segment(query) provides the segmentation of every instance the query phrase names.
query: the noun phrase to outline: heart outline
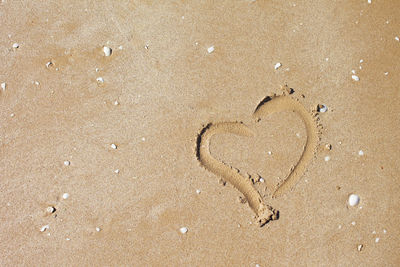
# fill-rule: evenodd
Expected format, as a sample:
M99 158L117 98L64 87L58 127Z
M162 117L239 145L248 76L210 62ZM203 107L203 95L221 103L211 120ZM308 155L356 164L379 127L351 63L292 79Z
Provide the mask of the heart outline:
M263 200L259 192L253 186L251 181L240 174L238 170L227 164L222 161L218 160L211 155L209 147L212 136L222 133L229 133L241 136L254 136L254 132L242 122L220 122L218 123L208 123L200 132L197 137L196 156L201 166L216 175L221 177L229 182L244 195L253 211L256 213L256 219L260 226L267 224L268 222L279 218L279 211L266 204ZM282 183L278 184L272 194L272 198L276 198L283 195L288 191L292 190L305 172L308 165L315 155L320 138L318 118L315 112L311 113L307 111L303 105L296 99L288 95L294 94L294 90L285 86L282 94L278 95L268 96L259 103L252 115L256 123L274 113L286 111L292 111L298 114L302 120L306 128L307 138L300 158Z

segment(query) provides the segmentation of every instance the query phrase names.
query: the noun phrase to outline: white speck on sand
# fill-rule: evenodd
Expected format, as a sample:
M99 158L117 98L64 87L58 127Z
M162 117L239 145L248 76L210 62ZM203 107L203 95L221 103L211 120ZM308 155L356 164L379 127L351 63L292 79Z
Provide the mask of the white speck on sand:
M143 137L140 139L144 142L146 140L145 137Z
M387 232L387 230L385 229L383 229L383 233L386 234Z
M120 170L119 169L117 169L113 171L115 172L113 173L119 174Z
M373 231L372 234L376 234L376 231Z
M368 0L368 4L371 4L372 2L372 0Z
M400 41L400 39L397 35L395 38L396 41Z
M357 250L360 251L363 249L363 245L361 243L359 246L358 244Z
M101 77L98 77L96 80L98 81L96 82L103 83L104 81L105 80Z
M351 224L354 226L356 224L354 220Z
M200 194L201 192L200 188L199 190L198 188L196 191L197 194Z
M1 87L3 91L5 90L7 85L6 84L4 81L2 84L1 82Z
M328 110L327 106L323 104L319 104L317 107L317 111L323 113L324 113Z
M211 46L207 48L207 52L210 53L214 52L215 49L214 46Z
M360 59L360 63L363 63L363 59Z
M70 198L69 197L70 195L68 193L64 193L62 197L64 199Z
M378 243L380 239L378 236L376 239L375 237L375 243Z
M270 151L267 152L268 155L272 155L272 152Z
M340 225L339 224L338 229L341 229L342 227L342 225Z
M359 81L360 80L358 76L356 75L352 75L352 79L355 81Z
M123 48L123 46L121 45L117 48L120 50L124 49Z
M97 232L100 232L101 230L101 228L97 227L95 228Z
M326 59L325 57L325 61L329 61L329 60L328 56Z
M110 56L112 53L112 49L109 47L105 46L104 45L103 50L105 56Z
M95 71L98 72L99 72L99 68L96 68Z
M10 117L14 117L15 115L16 114L12 113L11 112Z
M49 225L45 225L41 227L40 231L43 232L47 230L48 228L49 230Z
M17 43L15 43L11 46L15 49L19 48L19 44Z
M388 72L384 72L384 76L385 74L386 76L390 73Z
M50 61L46 63L46 67L48 68L54 64Z
M283 65L279 62L274 65L274 69L276 70L282 66Z
M40 82L39 81L35 81L34 84L38 86L39 84L40 86Z
M70 238L66 238L67 242L68 241L72 240Z
M355 70L350 71L354 74L355 74Z
M110 145L112 149L117 149L117 145L116 144L112 144Z
M360 198L359 196L355 194L351 194L349 197L348 202L350 206L355 206L359 204Z
M186 227L182 227L178 230L183 234L184 234L188 232L188 228Z
M329 156L325 156L324 159L326 162L330 160L332 158Z
M116 101L114 101L114 105L116 106L120 104L119 103L116 99Z
M70 161L66 160L65 162L64 160L64 165L67 166L71 165L70 164Z
M359 156L363 156L364 154L363 150L359 150L358 154Z

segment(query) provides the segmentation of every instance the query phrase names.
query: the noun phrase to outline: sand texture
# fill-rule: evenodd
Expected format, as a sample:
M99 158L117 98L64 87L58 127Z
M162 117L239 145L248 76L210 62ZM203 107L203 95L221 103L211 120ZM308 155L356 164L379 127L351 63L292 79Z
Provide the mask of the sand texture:
M1 0L0 8L0 266L400 266L400 1L365 0L343 1L248 1L47 1Z

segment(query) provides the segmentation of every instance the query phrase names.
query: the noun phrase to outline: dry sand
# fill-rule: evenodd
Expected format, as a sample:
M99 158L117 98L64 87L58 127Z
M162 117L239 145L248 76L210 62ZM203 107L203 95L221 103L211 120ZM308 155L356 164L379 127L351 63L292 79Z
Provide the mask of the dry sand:
M21 1L2 0L0 4L0 266L162 266L300 266L400 266L400 159L400 40L400 2L372 0L341 1L125 1ZM358 205L350 206L347 200L352 193L361 197ZM318 104L326 105L326 112L317 111Z

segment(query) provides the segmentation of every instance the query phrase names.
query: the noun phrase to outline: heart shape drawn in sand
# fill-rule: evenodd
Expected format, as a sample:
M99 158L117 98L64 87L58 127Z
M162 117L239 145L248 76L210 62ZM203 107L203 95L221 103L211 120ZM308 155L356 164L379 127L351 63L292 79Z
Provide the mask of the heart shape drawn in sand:
M217 123L209 123L201 130L197 137L196 156L202 166L206 169L232 184L237 189L244 195L253 211L256 213L256 219L260 226L266 225L269 221L278 219L279 212L264 202L259 192L255 189L251 180L241 175L238 170L229 165L214 158L210 152L210 141L213 135L230 133L241 136L254 136L253 131L242 122L221 122ZM307 138L300 159L291 169L289 174L281 183L276 186L275 190L272 194L273 198L279 197L289 191L294 187L306 170L307 167L313 158L316 152L319 140L319 129L318 118L315 112L309 112L305 108L298 100L292 96L294 90L285 86L282 95L275 95L264 98L257 106L253 114L256 124L262 119L276 112L291 111L299 115L305 125Z

